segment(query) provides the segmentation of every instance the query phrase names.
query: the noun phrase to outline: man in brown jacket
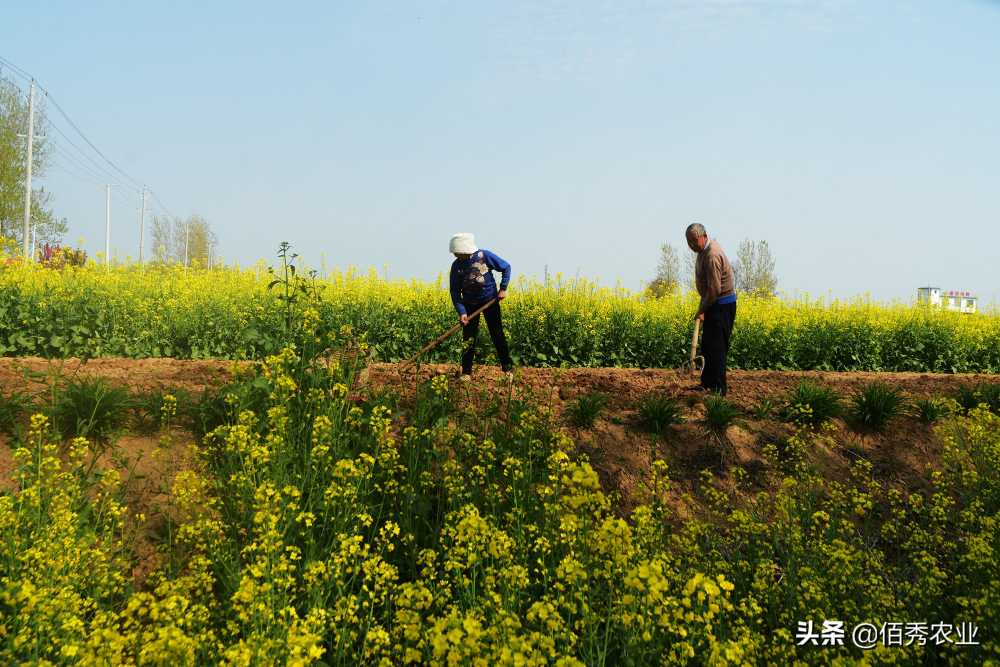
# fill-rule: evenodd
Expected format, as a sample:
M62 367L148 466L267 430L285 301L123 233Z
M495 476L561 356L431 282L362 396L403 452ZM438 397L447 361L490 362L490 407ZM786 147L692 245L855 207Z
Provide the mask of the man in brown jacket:
M695 223L687 227L686 238L689 248L697 254L695 265L695 279L697 290L701 298L696 319L703 321L702 350L705 362L701 378L701 387L725 395L727 391L726 372L727 357L736 311L736 296L733 271L730 262L716 240L710 240L703 225Z

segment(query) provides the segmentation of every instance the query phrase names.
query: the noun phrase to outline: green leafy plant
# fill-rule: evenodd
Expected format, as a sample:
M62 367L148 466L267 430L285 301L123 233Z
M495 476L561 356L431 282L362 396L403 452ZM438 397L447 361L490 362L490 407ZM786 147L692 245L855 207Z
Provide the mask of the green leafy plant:
M56 389L52 410L53 423L65 438L81 436L105 445L119 432L126 422L131 404L131 398L126 389L112 385L103 378L84 378L71 381Z
M987 382L981 382L974 386L968 385L959 385L955 399L965 414L984 403L993 414L1000 414L1000 384Z
M765 398L758 403L752 410L754 417L760 420L769 419L775 412L777 406L774 400L770 398Z
M978 405L980 401L978 392L976 387L962 384L958 387L955 398L958 404L962 409L963 413L967 413Z
M739 408L722 396L718 395L711 395L706 397L704 402L705 408L705 421L711 430L716 431L723 431L733 423L741 414Z
M983 382L976 386L976 392L980 403L987 405L990 411L996 414L1000 415L1000 384L987 382Z
M0 431L8 434L12 436L21 424L23 419L32 408L33 403L30 397L22 392L15 391L6 396L0 395Z
M920 421L926 424L932 424L947 416L958 409L958 405L954 400L941 397L930 397L916 400L914 404L914 410L916 415Z
M130 427L142 435L150 435L156 433L161 428L165 396L172 395L178 400L183 393L179 390L172 390L168 393L158 388L133 395L131 402L131 414Z
M786 400L786 405L782 413L785 420L814 425L818 425L843 413L843 406L840 396L832 389L809 380L802 380L788 396Z
M597 418L607 405L609 399L607 395L600 393L588 393L578 397L567 406L565 413L569 423L578 428L588 428L592 427Z
M675 399L662 394L649 394L640 401L638 412L638 421L645 429L653 433L662 434L667 427L684 422L682 409Z
M905 398L899 390L883 382L873 382L864 386L856 392L852 398L851 416L857 424L877 431L883 431L891 421L903 413L906 403Z

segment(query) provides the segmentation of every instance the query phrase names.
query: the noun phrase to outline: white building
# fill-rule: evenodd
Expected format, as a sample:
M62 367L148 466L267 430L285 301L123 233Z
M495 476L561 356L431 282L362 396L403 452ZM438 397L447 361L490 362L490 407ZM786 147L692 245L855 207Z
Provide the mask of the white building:
M977 313L978 298L970 292L964 291L943 291L940 287L918 287L917 294L917 302L945 308L946 310L965 313Z

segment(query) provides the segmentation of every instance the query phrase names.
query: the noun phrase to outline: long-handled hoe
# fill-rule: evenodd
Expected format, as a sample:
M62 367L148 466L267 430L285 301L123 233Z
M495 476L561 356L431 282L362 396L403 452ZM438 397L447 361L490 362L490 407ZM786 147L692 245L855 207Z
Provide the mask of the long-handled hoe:
M700 372L704 369L705 361L704 356L700 355L696 355L698 345L701 323L700 319L694 319L694 328L691 342L689 359L681 366L680 371L690 374L694 374Z
M423 355L436 347L446 340L464 326L459 322L454 325L425 346L412 357L399 366L399 372L401 373L406 369L413 364ZM469 316L469 321L496 302L496 298L489 301L474 311Z

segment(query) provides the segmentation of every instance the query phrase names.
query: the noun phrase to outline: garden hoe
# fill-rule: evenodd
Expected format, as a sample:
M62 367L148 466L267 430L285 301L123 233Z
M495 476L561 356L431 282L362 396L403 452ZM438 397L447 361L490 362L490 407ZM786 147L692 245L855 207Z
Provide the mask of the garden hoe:
M684 363L681 370L690 374L694 374L700 372L704 369L705 361L704 356L700 355L696 355L701 325L701 320L695 318L694 323L694 328L690 350L689 360Z
M415 363L422 355L438 346L457 331L464 326L459 322L450 328L424 347L411 358L399 366L400 374L405 369ZM497 299L495 297L468 315L470 321L476 316L495 303Z

